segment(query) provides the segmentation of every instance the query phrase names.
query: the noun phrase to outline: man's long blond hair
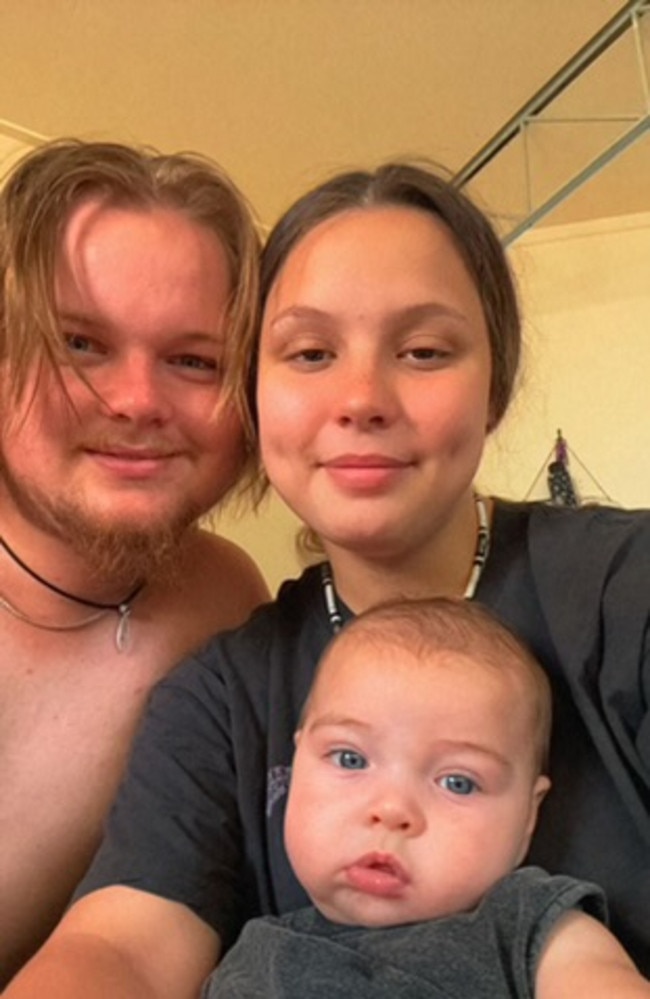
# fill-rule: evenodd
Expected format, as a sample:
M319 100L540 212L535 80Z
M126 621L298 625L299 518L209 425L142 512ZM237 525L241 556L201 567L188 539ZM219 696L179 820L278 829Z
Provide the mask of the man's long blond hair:
M162 207L177 210L191 220L213 231L224 247L230 267L231 287L222 400L234 400L244 421L249 455L255 455L254 431L249 421L241 375L242 359L248 355L255 332L258 310L259 233L249 204L228 176L215 163L196 154L163 154L147 148L136 148L116 143L88 142L73 139L50 142L31 152L14 167L0 192L0 362L5 367L7 388L2 403L4 408L22 399L29 375L47 365L58 375L61 362L71 363L57 323L55 301L55 266L63 229L74 208L88 198L98 197L110 205L140 209ZM252 467L247 470L253 479L256 470Z

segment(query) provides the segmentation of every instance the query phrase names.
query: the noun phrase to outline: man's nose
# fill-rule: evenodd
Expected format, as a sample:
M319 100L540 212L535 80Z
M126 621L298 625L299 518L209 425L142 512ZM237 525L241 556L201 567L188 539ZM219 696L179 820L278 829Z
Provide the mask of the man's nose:
M137 423L164 423L170 414L171 408L165 389L163 373L159 369L160 361L135 353L112 361L98 377L93 379L93 384L111 417Z

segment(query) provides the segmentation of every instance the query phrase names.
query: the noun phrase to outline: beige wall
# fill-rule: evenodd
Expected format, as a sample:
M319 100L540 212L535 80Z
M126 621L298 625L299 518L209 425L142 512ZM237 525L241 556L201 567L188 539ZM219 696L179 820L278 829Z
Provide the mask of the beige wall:
M603 492L623 506L650 506L650 213L570 226L535 230L513 248L512 260L519 279L524 307L526 348L522 388L504 424L488 447L480 478L485 487L499 494L523 498L527 495L552 446L557 428L561 428L574 455L570 468L584 498L603 499ZM547 496L544 474L533 495Z
M25 135L21 135L19 131L14 129L9 130L0 119L0 182L11 169L16 162L32 148L36 145L36 140L31 140Z
M573 453L571 469L583 497L603 500L601 489L622 506L650 506L650 213L570 226L539 229L525 237L510 251L524 302L526 349L522 385L508 416L489 444L478 480L482 489L519 500L528 494L542 469L533 497L547 496L545 468L557 428L561 428ZM284 578L300 571L293 544L297 521L275 500L254 517L250 515L236 522L224 514L218 528L245 546L259 563L273 589Z

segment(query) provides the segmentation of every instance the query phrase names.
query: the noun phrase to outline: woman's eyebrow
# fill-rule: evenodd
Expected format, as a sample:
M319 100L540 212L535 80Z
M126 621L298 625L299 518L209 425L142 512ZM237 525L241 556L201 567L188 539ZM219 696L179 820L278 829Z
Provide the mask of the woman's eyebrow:
M430 319L447 318L453 318L465 322L469 319L464 312L448 304L435 301L427 301L406 306L396 310L392 314L396 321L407 325L416 324Z
M452 318L466 323L469 319L463 311L445 303L431 301L412 304L389 311L387 315L390 322L399 325L409 326L428 321L429 319ZM305 322L326 325L334 320L335 314L317 307L304 305L292 305L276 314L270 319L269 326L272 330L285 324Z
M331 321L331 314L324 310L311 306L293 305L276 314L269 322L269 326L273 329L281 325L307 321L313 323L324 324Z

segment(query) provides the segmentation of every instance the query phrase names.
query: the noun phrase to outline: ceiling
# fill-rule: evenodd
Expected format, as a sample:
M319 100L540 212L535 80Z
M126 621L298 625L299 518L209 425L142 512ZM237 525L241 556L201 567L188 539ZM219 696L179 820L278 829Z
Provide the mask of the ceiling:
M620 0L61 0L1 0L2 68L0 72L0 119L42 136L79 136L150 144L166 151L196 149L218 159L245 190L267 224L303 189L337 169L403 155L425 155L456 171L624 5ZM647 136L608 170L609 190L593 182L573 200L573 218L650 210L650 144ZM608 94L616 87L614 78L607 80Z

